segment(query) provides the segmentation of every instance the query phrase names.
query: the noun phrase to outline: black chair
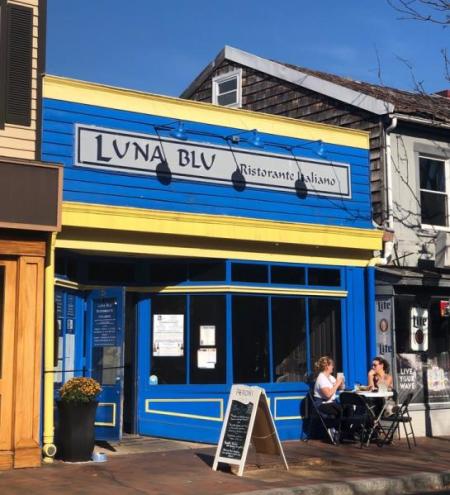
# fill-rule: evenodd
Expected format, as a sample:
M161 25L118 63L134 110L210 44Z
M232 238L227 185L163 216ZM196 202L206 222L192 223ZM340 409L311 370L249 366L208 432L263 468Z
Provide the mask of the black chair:
M305 411L304 424L307 423L307 438L311 438L314 427L318 423L332 444L337 445L338 441L338 435L333 434L333 428L339 434L340 418L332 417L320 411L317 403L311 391L307 393L305 400Z
M373 415L367 402L364 397L352 392L342 392L338 398L342 407L343 413L341 417L340 428L340 436L344 439L346 438L352 440L359 439L361 449L365 442L369 443L374 431L374 426Z
M400 424L403 424L404 433L408 444L408 448L411 449L410 437L412 437L415 446L417 445L411 419L409 412L409 405L414 395L413 393L409 393L401 405L397 407L391 416L383 417L382 422L390 424L385 433L384 438L380 439L379 444L380 448L384 445L392 443L395 432L400 433Z

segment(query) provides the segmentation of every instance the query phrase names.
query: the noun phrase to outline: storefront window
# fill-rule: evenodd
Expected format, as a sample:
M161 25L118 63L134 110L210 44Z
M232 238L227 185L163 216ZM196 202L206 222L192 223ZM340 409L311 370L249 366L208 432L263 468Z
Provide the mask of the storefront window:
M268 298L256 296L233 296L232 303L233 355L233 371L234 383L260 383L269 381L268 324Z
M186 384L186 359L185 346L186 334L185 330L186 322L186 296L157 296L153 297L151 302L152 308L152 341L151 364L151 374L157 378L159 384Z
M274 367L273 371L274 381L279 382L285 382L302 381L307 370L306 318L305 303L305 299L295 298L272 297L272 325L273 359Z
M150 298L151 316L151 334L150 383L162 385L169 384L204 384L302 382L308 373L313 372L313 362L323 355L333 356L337 369L342 370L341 298L312 297L298 294L256 293L203 293L190 290L186 285L184 294L155 294ZM272 264L231 262L230 273L234 287L238 283L266 284L271 283L288 286L304 286L307 281L308 270L312 270L313 282L319 284L341 284L339 269L309 269L303 266ZM188 281L212 281L216 278L225 277L225 263L221 260L201 260L164 265L172 268L166 273L162 265L155 264L150 270L153 280L171 277L182 279L187 275ZM229 362L233 366L227 368L227 349L230 354L230 347L232 356L228 356Z
M166 263L156 262L150 264L150 281L152 285L161 284L176 284L184 282L187 280L188 268L186 263L180 263L176 262Z
M427 402L450 402L450 318L444 308L448 297L437 297L429 298L425 296L420 298L405 295L396 298L395 308L397 363L397 387L400 398L410 392L414 393L413 402L418 403ZM417 322L417 313L422 319Z
M224 281L226 276L225 261L218 261L216 262L197 262L189 264L189 280L194 282L213 281Z
M272 265L271 268L271 282L275 284L294 285L305 285L305 268L301 267L294 267L279 265Z
M449 316L441 316L439 300L432 300L430 310L430 323L431 331L429 337L429 349L427 359L427 372L428 376L427 385L429 402L450 402L450 359L449 355L450 347L450 333L449 329L450 325Z
M322 356L329 356L335 360L335 368L337 371L342 370L342 365L341 324L341 304L339 300L316 298L309 298L309 305L310 332L311 360L312 365Z
M251 264L239 263L233 263L232 266L232 281L235 282L265 283L268 283L268 265Z
M190 383L199 384L207 384L226 383L226 305L225 296L221 295L201 295L190 297Z
M310 268L308 270L308 284L315 286L334 286L336 287L341 285L340 270L336 269Z

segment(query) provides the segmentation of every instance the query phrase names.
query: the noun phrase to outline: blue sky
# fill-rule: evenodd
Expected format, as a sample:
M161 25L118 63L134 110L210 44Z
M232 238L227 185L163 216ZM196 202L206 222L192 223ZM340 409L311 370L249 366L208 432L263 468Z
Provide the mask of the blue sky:
M174 96L178 96L226 44L264 57L337 74L355 79L411 90L415 87L414 79L422 84L426 91L432 92L450 88L450 82L446 81L444 63L440 51L446 47L450 50L450 30L428 23L399 20L399 15L383 0L226 0L48 0L47 73Z

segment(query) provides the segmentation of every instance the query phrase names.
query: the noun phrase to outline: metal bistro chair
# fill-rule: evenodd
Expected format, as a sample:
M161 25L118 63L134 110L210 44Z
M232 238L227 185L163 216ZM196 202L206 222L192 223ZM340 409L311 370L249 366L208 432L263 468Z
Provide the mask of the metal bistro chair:
M311 434L314 424L320 424L324 432L327 436L332 444L337 445L338 442L335 434L333 436L333 428L339 433L340 418L332 417L329 416L320 411L313 397L313 393L309 390L305 398L306 403L305 410L308 422L307 433L308 437L311 437Z
M409 405L414 395L413 393L409 393L403 402L395 411L391 416L383 417L382 421L390 424L385 433L384 438L379 440L379 446L381 447L392 442L395 432L400 430L400 424L403 424L404 433L408 444L408 448L411 449L410 437L412 437L415 446L417 445L411 419L409 412ZM409 430L408 432L407 425L409 425Z
M344 433L354 439L359 438L360 448L362 448L365 442L369 443L374 430L373 416L368 404L364 397L352 392L342 392L339 397L339 400L344 412L341 418L340 427L340 435L343 434L342 430L344 426Z

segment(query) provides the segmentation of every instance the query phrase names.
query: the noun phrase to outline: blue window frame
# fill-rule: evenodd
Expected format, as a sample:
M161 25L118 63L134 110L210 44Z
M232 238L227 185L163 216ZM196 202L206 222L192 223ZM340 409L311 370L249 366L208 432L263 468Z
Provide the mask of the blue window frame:
M148 359L150 366L150 373L159 385L302 382L313 370L314 363L322 355L332 355L338 369L342 369L342 301L338 298L302 296L254 294L243 293L239 294L160 294L150 296L151 306L149 324L151 328ZM182 352L174 353L168 348L162 352L155 349L161 336L155 333L156 319L169 320L171 316L183 324L182 334L173 338L182 340ZM200 356L204 353L212 357L208 365Z

